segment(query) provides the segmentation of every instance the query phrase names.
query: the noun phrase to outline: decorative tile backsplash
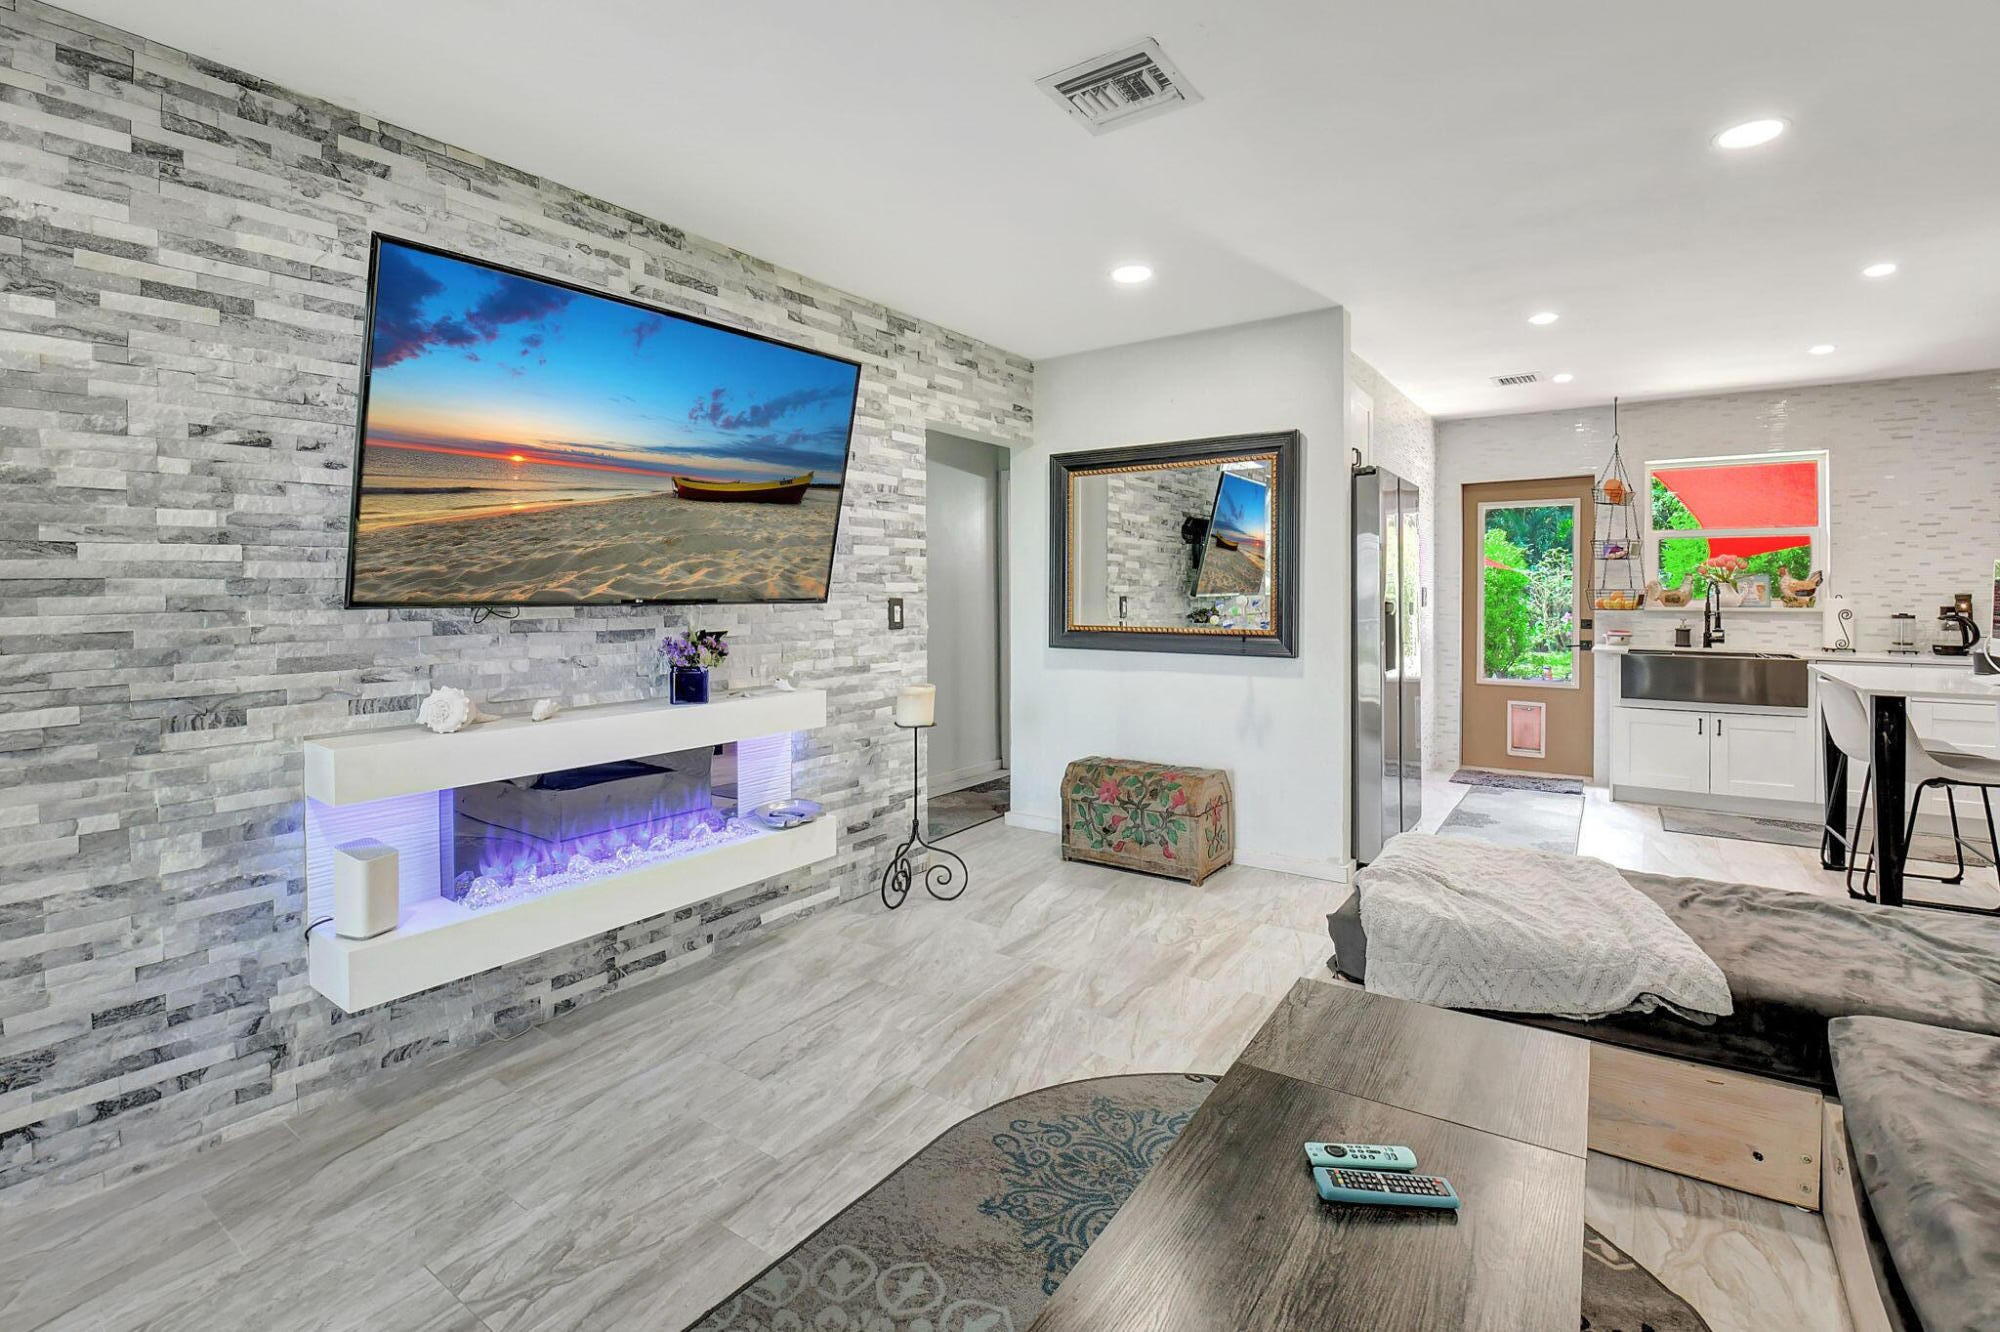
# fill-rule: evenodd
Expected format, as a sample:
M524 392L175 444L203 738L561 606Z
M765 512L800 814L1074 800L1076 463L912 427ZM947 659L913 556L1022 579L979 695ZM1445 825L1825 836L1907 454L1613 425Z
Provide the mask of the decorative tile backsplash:
M1888 647L1891 615L1902 610L1918 616L1919 642L1928 643L1938 609L1953 593L1988 589L2000 547L2000 370L1754 392L1625 404L1620 421L1625 458L1635 475L1650 460L1794 450L1827 450L1832 509L1828 591L1843 594L1855 610L1859 649L1878 652ZM1612 443L1609 405L1592 409L1444 421L1438 424L1438 467L1444 512L1457 515L1461 485L1483 481L1596 473ZM1428 692L1441 700L1433 766L1455 766L1459 747L1459 713L1462 535L1455 519L1441 525L1437 571L1438 688ZM1814 611L1725 612L1730 648L1802 652L1823 647L1823 615ZM1670 646L1682 614L1649 612L1598 615L1600 625L1631 627L1636 646ZM1685 613L1700 639L1698 605Z
M910 751L888 719L895 690L925 670L924 430L932 425L1003 443L1029 436L1031 366L1024 360L515 169L29 0L0 5L0 454L7 516L0 524L0 741L7 749L0 949L0 1186L121 1172L200 1145L299 1099L528 1026L822 900L859 892L908 812ZM304 977L299 740L317 734L405 723L433 685L457 685L503 714L550 694L573 706L651 695L654 640L691 618L677 609L524 610L517 620L474 624L465 612L344 611L340 606L369 235L373 228L858 359L865 368L830 604L701 610L698 625L731 630L737 682L786 676L829 690L829 725L800 741L798 783L838 820L840 851L831 863L349 1018L309 990ZM910 629L884 633L882 599L904 597Z

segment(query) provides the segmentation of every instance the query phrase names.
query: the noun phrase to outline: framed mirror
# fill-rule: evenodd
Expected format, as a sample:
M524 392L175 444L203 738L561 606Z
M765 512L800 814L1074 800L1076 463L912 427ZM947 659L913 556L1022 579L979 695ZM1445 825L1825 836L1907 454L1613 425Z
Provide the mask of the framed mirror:
M1057 455L1051 458L1050 573L1051 646L1076 648L1288 657L1297 656L1297 539L1299 434L1289 432L1145 445Z

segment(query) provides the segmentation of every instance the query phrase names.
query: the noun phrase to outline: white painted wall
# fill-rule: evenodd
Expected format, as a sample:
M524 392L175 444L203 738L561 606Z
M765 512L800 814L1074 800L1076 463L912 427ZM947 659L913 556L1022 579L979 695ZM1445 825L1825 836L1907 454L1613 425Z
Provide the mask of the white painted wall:
M1036 365L1036 444L1014 453L1010 535L1013 811L1009 822L1050 830L1057 828L1059 779L1068 760L1098 754L1226 768L1234 781L1241 862L1325 876L1344 872L1348 856L1348 645L1344 628L1349 556L1349 492L1344 413L1349 380L1347 313L1333 309L1048 360ZM1048 459L1053 453L1291 428L1303 432L1300 656L1280 659L1059 649L1048 646Z
M1861 650L1886 648L1891 613L1907 610L1919 617L1920 635L1932 631L1937 607L1956 592L1971 591L1980 607L1990 599L1993 562L2000 557L2000 370L1972 373L1630 403L1620 413L1624 455L1636 484L1646 460L1807 449L1827 449L1832 503L1828 584L1855 605ZM1443 421L1437 424L1439 509L1437 576L1437 727L1430 759L1436 767L1456 767L1460 748L1461 596L1460 488L1470 482L1595 473L1609 453L1612 430L1610 406L1603 408ZM1821 615L1730 611L1725 621L1732 649L1796 651L1822 647ZM1681 612L1597 613L1599 627L1627 625L1640 645L1669 646Z
M1000 573L1001 448L932 431L927 434L928 675L937 688L936 723L927 742L928 792L938 795L999 773L1003 765Z

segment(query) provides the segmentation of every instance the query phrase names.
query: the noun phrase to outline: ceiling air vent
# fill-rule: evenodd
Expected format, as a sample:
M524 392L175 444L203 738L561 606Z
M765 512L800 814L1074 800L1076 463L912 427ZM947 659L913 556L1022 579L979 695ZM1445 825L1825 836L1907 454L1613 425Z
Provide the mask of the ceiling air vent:
M1202 100L1150 37L1064 69L1036 82L1074 118L1095 135Z
M1539 376L1535 371L1493 377L1492 381L1496 386L1507 387L1522 386L1538 382Z

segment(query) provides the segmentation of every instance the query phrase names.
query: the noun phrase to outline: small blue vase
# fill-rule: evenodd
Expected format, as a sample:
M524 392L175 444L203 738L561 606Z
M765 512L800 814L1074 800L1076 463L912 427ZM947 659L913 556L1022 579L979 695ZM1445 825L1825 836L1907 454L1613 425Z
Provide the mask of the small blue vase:
M702 704L709 701L709 669L705 667L675 667L671 669L670 696L672 704Z

